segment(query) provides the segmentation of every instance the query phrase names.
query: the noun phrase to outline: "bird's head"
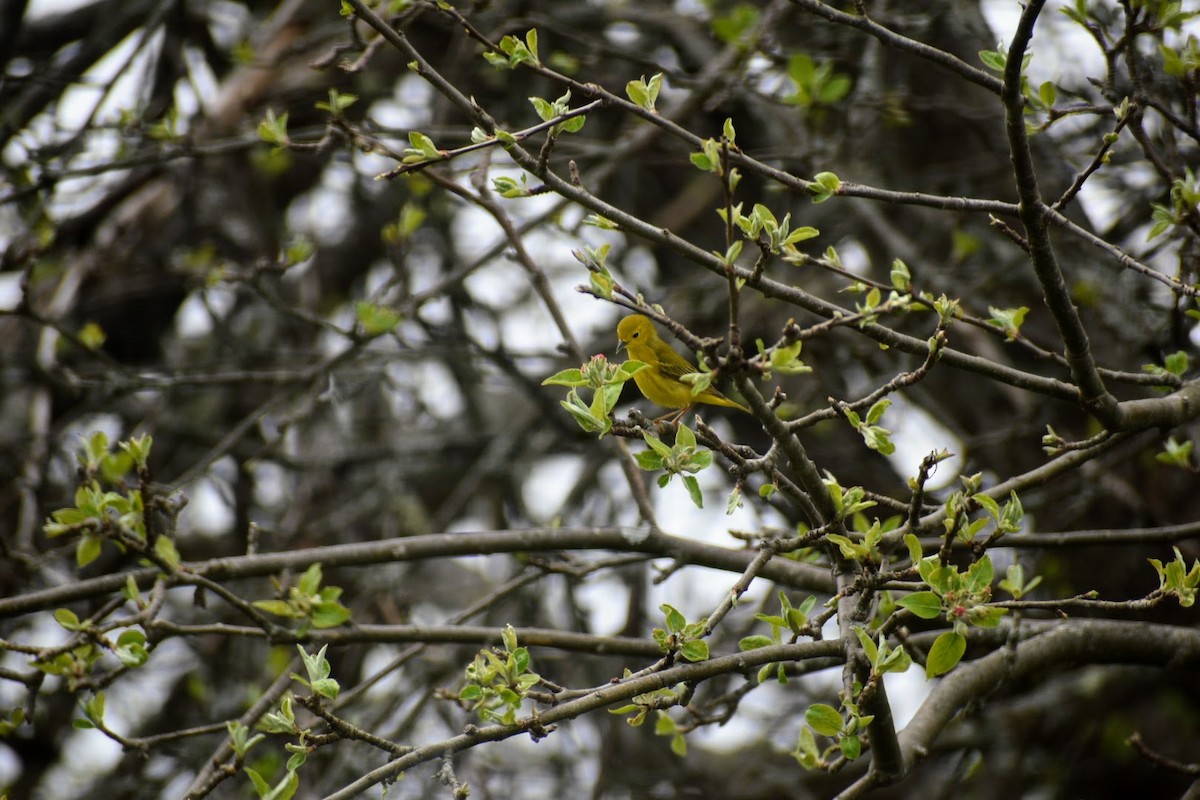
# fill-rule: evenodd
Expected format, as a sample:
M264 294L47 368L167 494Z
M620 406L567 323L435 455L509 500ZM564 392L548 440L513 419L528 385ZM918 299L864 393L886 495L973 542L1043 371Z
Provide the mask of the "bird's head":
M632 342L648 340L653 332L652 322L646 316L639 314L633 314L622 319L618 325L617 330L619 342L617 347L618 351L623 347L628 347Z

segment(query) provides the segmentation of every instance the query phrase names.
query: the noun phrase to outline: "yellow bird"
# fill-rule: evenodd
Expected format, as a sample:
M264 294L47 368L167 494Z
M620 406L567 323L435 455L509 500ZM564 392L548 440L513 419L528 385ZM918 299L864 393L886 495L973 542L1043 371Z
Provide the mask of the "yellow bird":
M660 338L650 319L642 314L633 314L622 319L616 328L619 340L617 349L624 347L631 358L646 363L647 367L634 374L634 380L645 397L660 406L680 410L675 419L679 418L696 404L701 403L736 408L749 414L749 408L728 398L714 388L709 387L696 394L692 394L692 385L681 380L682 375L698 372L697 368Z

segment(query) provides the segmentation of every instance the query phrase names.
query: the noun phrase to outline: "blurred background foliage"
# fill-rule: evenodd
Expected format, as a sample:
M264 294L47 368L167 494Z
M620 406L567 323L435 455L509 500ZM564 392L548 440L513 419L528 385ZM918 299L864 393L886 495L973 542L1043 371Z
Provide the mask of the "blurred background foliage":
M153 481L188 497L175 541L185 561L442 532L639 523L615 450L579 431L543 378L578 361L565 351L546 298L561 308L585 354L613 353L619 309L574 290L589 279L570 251L608 243L613 275L700 335L723 336L729 316L725 282L663 243L584 225L587 210L552 193L501 202L541 273L525 270L493 217L452 190L522 175L502 151L483 151L392 180L378 180L417 129L445 150L467 145L474 122L408 67L406 57L328 1L95 0L67 10L25 1L0 3L0 287L6 298L0 322L0 597L75 581L72 544L44 538L42 523L73 496L80 433L154 434ZM542 62L562 74L622 96L627 82L663 73L658 109L678 127L707 139L732 120L741 152L802 179L827 170L854 184L901 193L1016 201L1002 107L995 92L933 61L812 11L854 14L853 3L492 1L451 4L491 41L537 28ZM1122 98L1138 93L1147 120L1124 131L1067 215L1085 229L1185 283L1196 283L1198 244L1195 203L1168 235L1146 242L1154 208L1197 163L1196 66L1173 76L1158 45L1195 46L1195 20L1165 25L1167 2L1087 2L1091 31L1116 54L1107 63L1098 44L1051 3L1038 27L1029 74L1058 87L1054 109L1101 109L1030 120L1053 124L1032 139L1043 196L1057 198L1095 157ZM1048 797L1177 796L1188 783L1137 758L1122 741L1136 729L1174 758L1195 760L1197 676L1131 668L1057 673L990 698L987 716L954 729L908 782L878 796ZM743 707L724 735L698 736L684 759L669 754L668 741L607 714L579 720L536 746L517 740L464 754L456 771L481 797L828 797L861 772L803 774L788 755L805 708L831 686L804 679ZM770 277L850 308L855 276L886 283L891 263L902 258L919 289L960 299L967 314L1029 306L1021 336L1053 353L1062 349L1026 254L982 212L865 193L821 203L746 169L737 195L821 232L801 249L818 258L833 246L848 273L774 262ZM652 586L656 570L644 560L591 569L593 553L391 563L326 573L359 623L441 623L489 596L472 621L649 637L661 598L694 597L693 614L735 578L710 571ZM1099 431L1077 406L942 366L902 394L916 442L891 461L869 450L841 418L809 428L804 443L822 470L902 504L920 458L934 448L957 454L936 481L953 486L956 470L996 482L1041 466L1047 424L1070 441ZM725 251L722 182L690 164L691 145L621 108L603 107L554 145L550 166L596 197L705 250ZM213 751L214 736L178 739L149 755L88 750L71 728L77 700L62 687L39 698L35 722L1 741L10 798L52 797L102 784L109 798L176 797ZM1200 519L1195 473L1156 462L1166 432L1149 431L1021 496L1030 532L1151 528ZM1110 255L1059 229L1059 258L1101 367L1127 374L1194 346L1193 302L1117 264ZM233 718L285 667L293 651L234 636L178 639L146 692L126 689L125 725L145 735ZM533 71L493 69L456 19L429 2L379 6L431 66L512 132L538 123L528 97L560 98L565 87ZM457 733L469 718L432 691L455 683L475 647L436 646L410 662L360 712L363 727L404 743ZM805 344L811 374L778 378L795 417L868 392L922 361L843 328ZM977 54L1009 36L1018 5L1006 0L863 2L872 20L987 73ZM1140 598L1154 587L1145 557L1170 558L1163 545L1030 550L1019 556L1054 598L1098 588L1106 599ZM708 474L705 514L689 509L678 485L651 491L664 529L738 547L723 528L790 531L802 517L787 505L752 502L730 523L719 516L732 481ZM534 666L567 686L599 685L639 661L538 649ZM1045 355L960 323L950 345L1019 370L1065 377ZM775 341L789 318L811 326L817 316L747 288L739 310L744 342ZM378 762L371 752L330 748L312 755L301 796L322 797ZM387 643L330 650L337 679L351 687L404 650ZM753 419L709 410L727 438L764 451L771 443ZM435 764L393 786L390 797L427 796ZM236 619L232 612L172 599L178 619ZM48 635L44 619L4 620L6 640ZM84 577L130 568L137 559L108 548ZM924 339L930 332L929 314L887 319L887 326ZM259 124L286 113L287 147L264 143ZM754 621L743 611L712 645L729 649ZM362 335L376 313L397 314L391 333ZM285 756L260 745L259 771L279 770ZM1151 395L1144 385L1114 380L1120 399ZM232 585L249 598L271 593L262 580ZM736 685L726 677L703 685L709 701ZM1142 21L1133 47L1117 50L1131 19ZM318 106L342 94L357 98L339 114ZM515 575L539 578L492 597ZM1153 612L1156 619L1194 620L1178 611ZM22 698L0 685L5 709Z

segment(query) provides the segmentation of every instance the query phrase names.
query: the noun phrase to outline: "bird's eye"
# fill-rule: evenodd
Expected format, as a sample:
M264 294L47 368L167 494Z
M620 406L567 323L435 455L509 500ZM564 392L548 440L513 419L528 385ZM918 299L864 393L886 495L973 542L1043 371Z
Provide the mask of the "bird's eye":
M637 338L640 334L636 332L635 332L632 337L633 338Z

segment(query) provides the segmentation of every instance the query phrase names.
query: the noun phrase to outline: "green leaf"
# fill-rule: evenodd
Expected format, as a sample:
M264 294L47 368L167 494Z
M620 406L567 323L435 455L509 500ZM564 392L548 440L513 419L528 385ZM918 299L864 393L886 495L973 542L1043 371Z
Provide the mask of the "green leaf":
M656 471L663 468L663 458L658 453L648 450L634 454L635 459L640 469L647 471Z
M850 76L842 74L837 74L829 77L820 87L816 97L817 101L824 105L831 105L843 99L849 92L852 86Z
M1166 465L1178 467L1187 469L1190 465L1194 444L1190 441L1178 442L1172 435L1164 444L1164 450L1155 455L1155 460Z
M688 492L691 499L697 508L703 508L703 496L697 480L693 475L684 475L682 478L683 483Z
M1181 350L1167 356L1164 361L1164 365L1167 371L1176 376L1182 376L1188 371L1190 364L1190 358L1187 352Z
M867 414L866 421L869 424L874 425L881 419L887 408L891 405L891 401L887 399L881 399L872 405Z
M523 174L519 181L510 177L504 176L496 177L492 179L493 188L500 196L509 199L517 198L528 195L529 191L526 185L526 179Z
M985 554L969 567L966 574L966 589L973 593L979 593L990 585L994 576L993 564L989 555Z
M730 495L726 505L725 514L730 516L739 508L744 507L742 493L740 486L735 486Z
M861 753L861 739L856 735L852 735L842 738L839 744L840 749L844 757L848 760L854 760L860 757Z
M723 123L722 130L722 137L732 145L736 140L736 132L732 118L726 117Z
M259 798L265 798L270 792L270 786L261 776L258 772L253 769L246 767L244 771L250 779L253 787Z
M85 347L91 350L97 350L103 345L106 340L106 335L103 329L99 325L94 322L88 322L79 330L78 337Z
M785 246L794 245L806 240L818 237L821 234L819 230L811 226L801 226L790 233L780 242L781 246Z
M951 631L947 631L938 636L930 650L926 664L926 675L930 678L944 674L958 664L965 652L966 646L966 639L961 634Z
M486 52L482 55L489 63L498 68L506 68L510 69L514 66L510 63L510 59L502 55L491 52Z
M867 548L861 544L857 543L845 536L837 534L826 534L826 540L838 547L843 557L852 560L860 561L866 558L868 554Z
M84 534L78 543L76 549L76 561L78 566L82 567L86 566L98 558L102 550L102 540L97 536L89 534Z
M181 557L173 541L169 536L161 535L155 539L154 550L156 555L172 569L178 569L181 563Z
M995 519L999 519L1001 514L999 505L996 500L985 494L976 494L972 496L975 501Z
M257 134L262 141L280 147L285 146L289 142L287 132L288 112L276 117L272 109L268 108L266 112L264 120L260 122L257 128Z
M642 79L629 81L626 85L626 93L630 100L636 105L648 111L654 111L654 105L650 95L650 91L643 77Z
M1007 57L1005 53L999 51L983 50L977 53L982 63L989 68L997 72L1003 72L1005 68Z
M1006 341L1013 341L1017 338L1026 315L1030 309L1025 307L1003 309L989 306L989 313L993 316L987 321L992 325L1001 329L1005 333Z
M299 613L289 604L282 600L259 600L252 603L253 606L273 615L291 618L299 617Z
M791 754L802 767L807 770L815 769L820 761L818 748L811 729L807 727L801 727L797 746Z
M997 524L1000 530L1005 533L1015 533L1021 530L1024 519L1024 508L1014 490L1010 495L1010 499L1005 504L997 520Z
M856 625L853 629L861 645L868 660L873 666L877 665L879 654L878 646L864 627L860 625Z
M316 594L319 590L322 578L322 571L320 563L318 562L310 565L301 576L297 584L297 590L302 594L306 596L311 596Z
M584 218L583 224L596 227L603 230L619 230L618 224L611 220L597 213L593 213Z
M301 645L297 644L296 648L302 659L310 682L326 678L330 673L330 666L325 657L328 645L324 645L316 654L309 654Z
M364 333L368 337L373 337L392 332L398 325L402 318L399 312L389 308L365 301L359 301L355 307L356 318Z
M912 660L902 646L890 652L886 657L884 657L878 667L880 673L905 673L912 664Z
M740 651L746 651L774 645L775 643L769 636L761 635L753 635L745 637L739 640L738 646Z
M999 582L999 588L1012 594L1015 599L1020 599L1038 586L1042 581L1042 576L1037 576L1026 582L1022 564L1016 563L1009 566L1006 572L1006 579Z
M727 44L734 44L747 32L751 29L760 17L760 11L747 3L739 3L732 6L725 15L714 17L712 21L712 31L719 39Z
M528 99L534 107L537 114L544 121L548 121L557 115L553 104L539 97L529 97Z
M703 171L712 172L716 170L716 166L706 154L702 152L692 152L689 157L692 164Z
M993 606L981 605L971 607L968 611L967 616L970 623L975 626L986 628L996 627L1004 616L1008 613L1008 609Z
M830 737L836 737L841 731L843 727L843 720L838 710L826 704L815 704L806 710L805 717L808 724L818 734Z
M709 655L709 648L705 641L697 639L685 642L680 649L680 653L688 662L700 662L708 659Z
M696 447L697 441L695 434L688 426L679 425L676 432L675 445L687 448L692 448Z
M1051 82L1048 81L1041 84L1038 91L1039 98L1044 105L1048 107L1053 105L1057 98L1057 87Z
M538 33L536 28L531 28L526 35L526 47L535 64L540 63L538 52Z
M665 615L666 624L669 631L676 633L682 630L686 625L686 619L683 614L674 607L669 604L661 604L659 608Z
M587 385L587 381L583 376L582 370L578 368L573 368L561 371L550 377L542 381L541 385L558 385L571 387Z
M108 436L102 431L95 431L91 435L84 438L84 452L86 460L86 465L93 469L109 451Z
M909 533L904 536L903 541L908 549L910 558L915 565L922 560L923 554L922 547L918 538L915 534Z
M72 610L65 608L61 608L54 611L53 616L56 621L65 629L69 631L75 631L81 629L82 626L78 617Z
M745 244L739 239L732 242L723 255L714 251L723 261L726 265L734 265L741 253Z
M337 627L348 621L351 616L350 610L339 603L320 603L316 607L310 617L313 627L320 629L325 629Z
M344 110L354 104L357 100L357 96L350 94L343 94L332 88L328 89L328 102L319 102L314 105L319 110L323 110L328 111L336 116L340 116Z
M420 159L429 160L437 160L443 156L430 137L418 131L410 131L409 138L411 148L405 152L411 155L416 156Z
M661 457L666 458L671 456L671 448L651 433L643 431L643 438L652 449L656 453Z
M807 365L799 358L803 342L798 340L790 345L782 345L772 349L770 356L770 370L779 372L783 374L803 374L812 372L812 368Z
M827 106L842 100L850 90L852 83L848 75L835 72L832 61L826 60L818 63L805 53L795 53L789 60L787 66L787 74L794 86L794 91L783 98L786 103L799 106L805 109L811 109L815 106Z
M555 129L569 133L575 133L582 129L586 123L587 118L586 115L577 115L555 126Z
M293 753L286 763L287 774L294 775L305 762L307 758L307 750L302 746L289 743L284 745L286 749Z
M897 605L907 609L917 616L922 619L934 619L942 613L942 599L932 591L920 591L908 595L898 600Z
M0 720L0 737L5 737L10 735L18 729L22 725L25 720L25 712L23 708L16 708L11 713L8 719Z
M923 559L918 566L918 570L922 577L939 595L943 595L947 592L955 589L959 580L958 574L953 566L942 566L938 560L938 556L934 554Z
M829 199L840 189L841 182L837 175L831 172L821 172L814 176L815 187L810 187L809 190L814 195L812 199L812 203L822 203Z
M96 693L86 701L84 707L89 719L96 722L100 722L104 719L106 707L106 700L105 693L101 691Z
M315 246L311 240L303 236L298 236L288 241L283 254L282 263L286 266L294 266L302 263L311 258L315 251Z
M296 793L299 787L299 774L293 769L289 769L284 777L262 800L291 800Z
M132 574L127 574L126 581L122 590L122 596L127 600L133 602L142 608L142 600L137 583Z
M1175 218L1175 213L1165 206L1152 203L1151 208L1152 212L1151 217L1154 223L1150 229L1150 233L1146 234L1146 241L1151 241L1157 237L1165 233L1166 230L1176 223Z
M149 654L145 647L146 637L141 630L131 629L123 632L118 638L114 653L124 666L134 668L141 666L148 660Z

